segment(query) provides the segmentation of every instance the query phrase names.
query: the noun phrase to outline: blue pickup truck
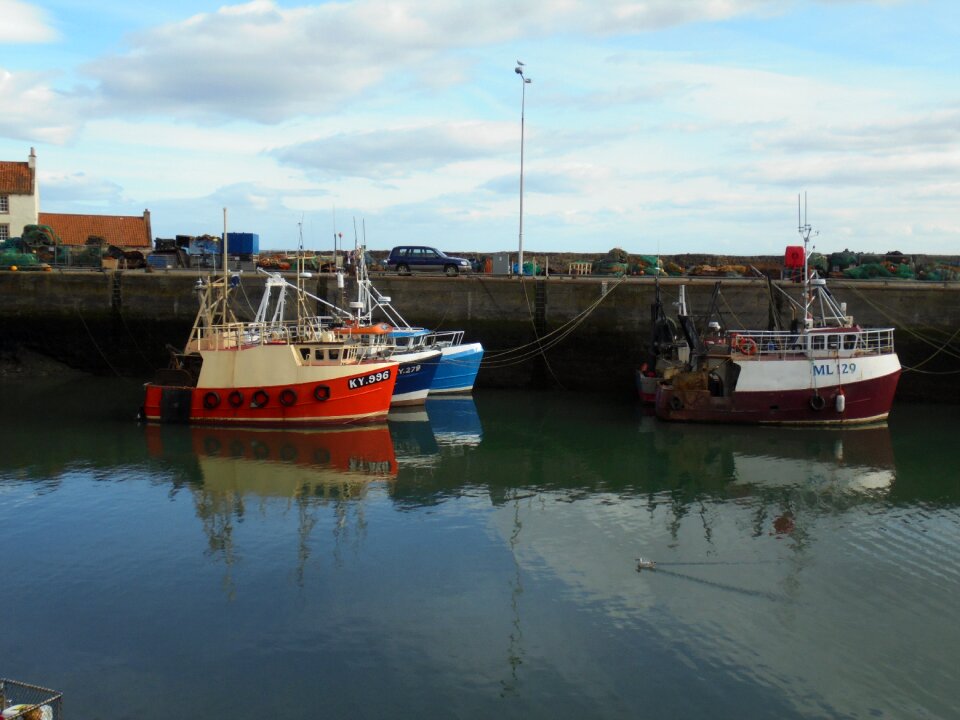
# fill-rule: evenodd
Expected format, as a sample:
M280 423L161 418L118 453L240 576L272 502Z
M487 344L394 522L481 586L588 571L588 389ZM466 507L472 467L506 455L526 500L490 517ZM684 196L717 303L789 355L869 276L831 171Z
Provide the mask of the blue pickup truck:
M386 262L387 270L394 270L402 275L416 271L441 271L450 276L455 276L461 273L471 272L472 268L470 261L462 258L450 256L435 248L423 246L398 246L393 248Z

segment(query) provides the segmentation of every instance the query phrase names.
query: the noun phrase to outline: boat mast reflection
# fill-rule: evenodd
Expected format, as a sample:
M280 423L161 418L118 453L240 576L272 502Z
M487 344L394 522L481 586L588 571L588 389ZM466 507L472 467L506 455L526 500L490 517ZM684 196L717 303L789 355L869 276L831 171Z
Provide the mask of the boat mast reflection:
M361 533L365 525L362 501L373 484L394 482L398 467L391 437L386 424L306 430L205 427L174 428L157 426L146 427L151 454L166 458L168 447L174 448L186 441L199 469L195 481L188 483L212 553L222 558L229 571L235 560L234 523L243 520L250 499L263 503L278 499L289 499L296 506L298 543L297 580L302 583L306 564L310 556L310 535L318 522L317 509L332 505L335 515L333 531L337 549L349 534L351 517L355 517L355 526Z

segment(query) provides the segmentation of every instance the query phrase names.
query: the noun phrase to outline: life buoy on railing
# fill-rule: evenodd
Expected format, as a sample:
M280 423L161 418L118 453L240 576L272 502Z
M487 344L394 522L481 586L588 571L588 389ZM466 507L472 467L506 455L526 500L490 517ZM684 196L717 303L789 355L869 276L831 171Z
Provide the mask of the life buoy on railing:
M757 350L757 344L755 340L748 336L737 336L737 347L741 353L750 356L756 355Z
M217 408L221 401L218 393L211 391L205 394L203 398L203 404L206 409L211 410Z
M297 395L295 391L289 388L286 388L279 393L279 400L281 404L288 407L294 405L297 399Z
M234 408L239 408L243 403L244 398L243 393L238 390L232 390L227 399L230 406Z
M252 402L253 406L258 408L263 407L267 405L269 401L269 395L263 389L259 389L253 393L252 398Z
M314 390L313 396L318 402L322 402L328 400L330 396L330 390L328 386L322 385L317 385Z
M669 404L672 409L677 411L682 410L684 406L682 400L678 396L674 395L670 398Z
M816 411L822 410L825 406L825 401L824 397L818 394L814 394L810 399L809 403L811 408Z

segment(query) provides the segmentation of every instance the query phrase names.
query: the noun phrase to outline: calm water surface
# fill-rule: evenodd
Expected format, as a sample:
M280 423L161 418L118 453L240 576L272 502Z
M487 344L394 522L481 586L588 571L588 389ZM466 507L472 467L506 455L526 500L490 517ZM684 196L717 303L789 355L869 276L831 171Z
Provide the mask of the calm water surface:
M142 427L132 421L141 389L129 381L95 380L24 390L5 383L0 462L0 541L5 589L0 600L0 675L62 689L69 718L388 717L451 718L960 718L960 473L956 470L960 408L899 406L887 427L856 430L748 429L658 424L629 402L579 395L479 391L473 399L439 400L373 428L304 432ZM639 557L657 561L656 570L636 570Z

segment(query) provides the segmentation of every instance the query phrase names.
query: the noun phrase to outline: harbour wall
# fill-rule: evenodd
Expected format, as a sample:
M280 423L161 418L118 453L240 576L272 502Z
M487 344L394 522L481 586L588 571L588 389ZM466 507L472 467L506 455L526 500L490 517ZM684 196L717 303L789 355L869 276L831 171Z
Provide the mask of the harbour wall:
M520 279L482 275L450 278L430 276L401 277L389 274L372 278L380 293L387 296L411 325L465 330L465 341L481 341L487 350L478 387L555 387L583 391L632 392L635 368L644 360L650 334L650 307L657 289L653 278L549 277ZM168 346L182 347L197 312L196 272L174 271L55 272L0 272L0 352L11 358L21 347L93 373L146 377L169 361ZM960 359L955 350L960 344L954 336L960 326L960 284L900 281L858 281L830 280L831 292L863 326L895 327L897 349L904 368L897 399L960 403ZM763 279L724 278L717 307L728 327L767 328L770 316L770 290ZM702 317L710 305L716 282L715 278L666 278L659 284L668 317L676 315L672 305L684 285L691 316ZM319 275L303 280L306 291L344 307L356 293L349 278L341 295L335 276ZM240 318L251 319L260 300L263 278L246 273L232 296ZM785 318L790 318L787 303L777 301ZM788 282L783 287L797 296L799 287Z

